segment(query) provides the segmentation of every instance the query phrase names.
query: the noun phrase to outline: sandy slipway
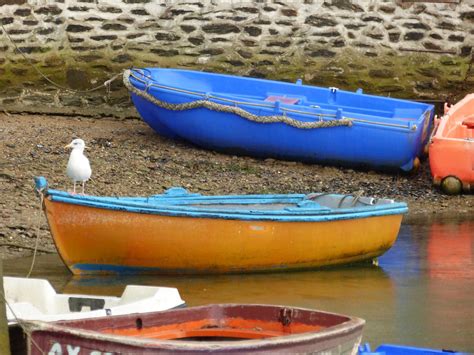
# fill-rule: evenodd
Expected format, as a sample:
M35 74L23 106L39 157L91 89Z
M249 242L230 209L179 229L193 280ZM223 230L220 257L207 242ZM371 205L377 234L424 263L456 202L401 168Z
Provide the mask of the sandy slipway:
M62 148L74 138L79 137L85 140L88 147L86 151L92 166L92 179L86 186L86 194L123 196L128 195L148 195L160 193L171 186L182 186L191 191L207 194L300 193L320 192L355 193L362 190L365 195L391 198L408 203L410 212L404 219L405 223L444 218L474 218L474 195L447 196L432 186L428 162L423 162L419 171L415 174L382 173L274 160L224 155L160 137L142 121L134 119L101 118L29 115L15 115L0 112L0 250L4 259L32 254L38 230L40 238L39 251L55 251L45 218L40 209L40 202L34 192L33 176L43 175L47 178L52 188L68 190L73 186L65 174L69 151Z

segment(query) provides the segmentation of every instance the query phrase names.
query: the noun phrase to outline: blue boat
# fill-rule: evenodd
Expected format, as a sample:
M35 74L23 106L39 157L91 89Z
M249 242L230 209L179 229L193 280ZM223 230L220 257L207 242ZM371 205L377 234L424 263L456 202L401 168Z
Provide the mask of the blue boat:
M146 68L127 70L124 74L124 82L141 117L160 135L175 139L181 139L202 147L234 154L336 165L374 168L379 169L401 169L407 171L416 168L429 138L434 109L432 105L404 100L367 95L360 89L354 93L333 88L322 88L303 85L300 80L295 83L290 83L179 69Z
M467 355L470 353L463 352L459 352L451 350L433 349L416 347L400 345L387 344L383 344L378 347L372 352L368 343L363 345L359 346L359 355L444 355Z

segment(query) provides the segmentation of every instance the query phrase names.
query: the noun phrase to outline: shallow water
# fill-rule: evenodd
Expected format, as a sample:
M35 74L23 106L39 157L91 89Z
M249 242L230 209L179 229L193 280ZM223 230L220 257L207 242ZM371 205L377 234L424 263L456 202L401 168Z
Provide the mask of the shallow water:
M32 277L48 278L58 292L110 295L120 295L126 284L138 284L177 287L189 306L213 303L265 303L289 305L318 309L361 317L367 321L364 332L364 342L370 342L373 347L381 343L391 343L474 352L474 220L426 224L422 222L402 225L398 239L393 248L380 258L378 266L362 264L315 271L268 274L195 277L163 276L116 277L94 277L80 278L71 276L57 255L38 256ZM25 276L29 270L31 258L4 261L4 275Z

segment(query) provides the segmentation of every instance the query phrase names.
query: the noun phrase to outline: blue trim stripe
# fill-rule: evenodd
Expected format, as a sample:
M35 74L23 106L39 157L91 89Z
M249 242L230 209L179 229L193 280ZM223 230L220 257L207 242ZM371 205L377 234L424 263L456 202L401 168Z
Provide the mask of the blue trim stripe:
M283 222L306 221L311 222L340 220L402 214L408 211L407 205L403 203L389 203L346 208L330 208L306 199L304 194L248 195L204 196L197 194L187 194L184 189L174 188L161 195L156 195L144 198L129 198L74 195L55 190L46 190L46 194L52 201L88 207L119 211L157 215L183 217L227 219L257 221L279 221ZM43 178L37 178L37 189L45 188L47 181ZM345 195L330 195L342 200ZM266 209L260 207L265 206L271 207L275 207ZM260 208L252 209L257 204ZM176 190L180 191L177 197ZM282 205L277 208L273 205Z

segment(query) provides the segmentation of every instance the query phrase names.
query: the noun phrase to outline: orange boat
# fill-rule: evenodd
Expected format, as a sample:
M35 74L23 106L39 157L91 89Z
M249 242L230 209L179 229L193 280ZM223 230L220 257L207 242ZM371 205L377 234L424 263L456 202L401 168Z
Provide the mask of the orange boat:
M145 197L114 197L73 195L62 191L49 189L45 178L37 177L36 189L43 195L43 207L58 251L65 264L74 274L135 273L194 274L255 272L304 269L370 260L383 254L391 247L397 238L403 214L407 212L407 205L388 199L326 193L204 196L190 193L181 188L169 188L164 194Z
M464 190L465 192L474 190L474 94L470 94L455 105L449 108L445 105L445 115L440 119L436 120L434 133L429 148L429 157L432 176L434 184L441 187L444 192L451 194L457 194Z

